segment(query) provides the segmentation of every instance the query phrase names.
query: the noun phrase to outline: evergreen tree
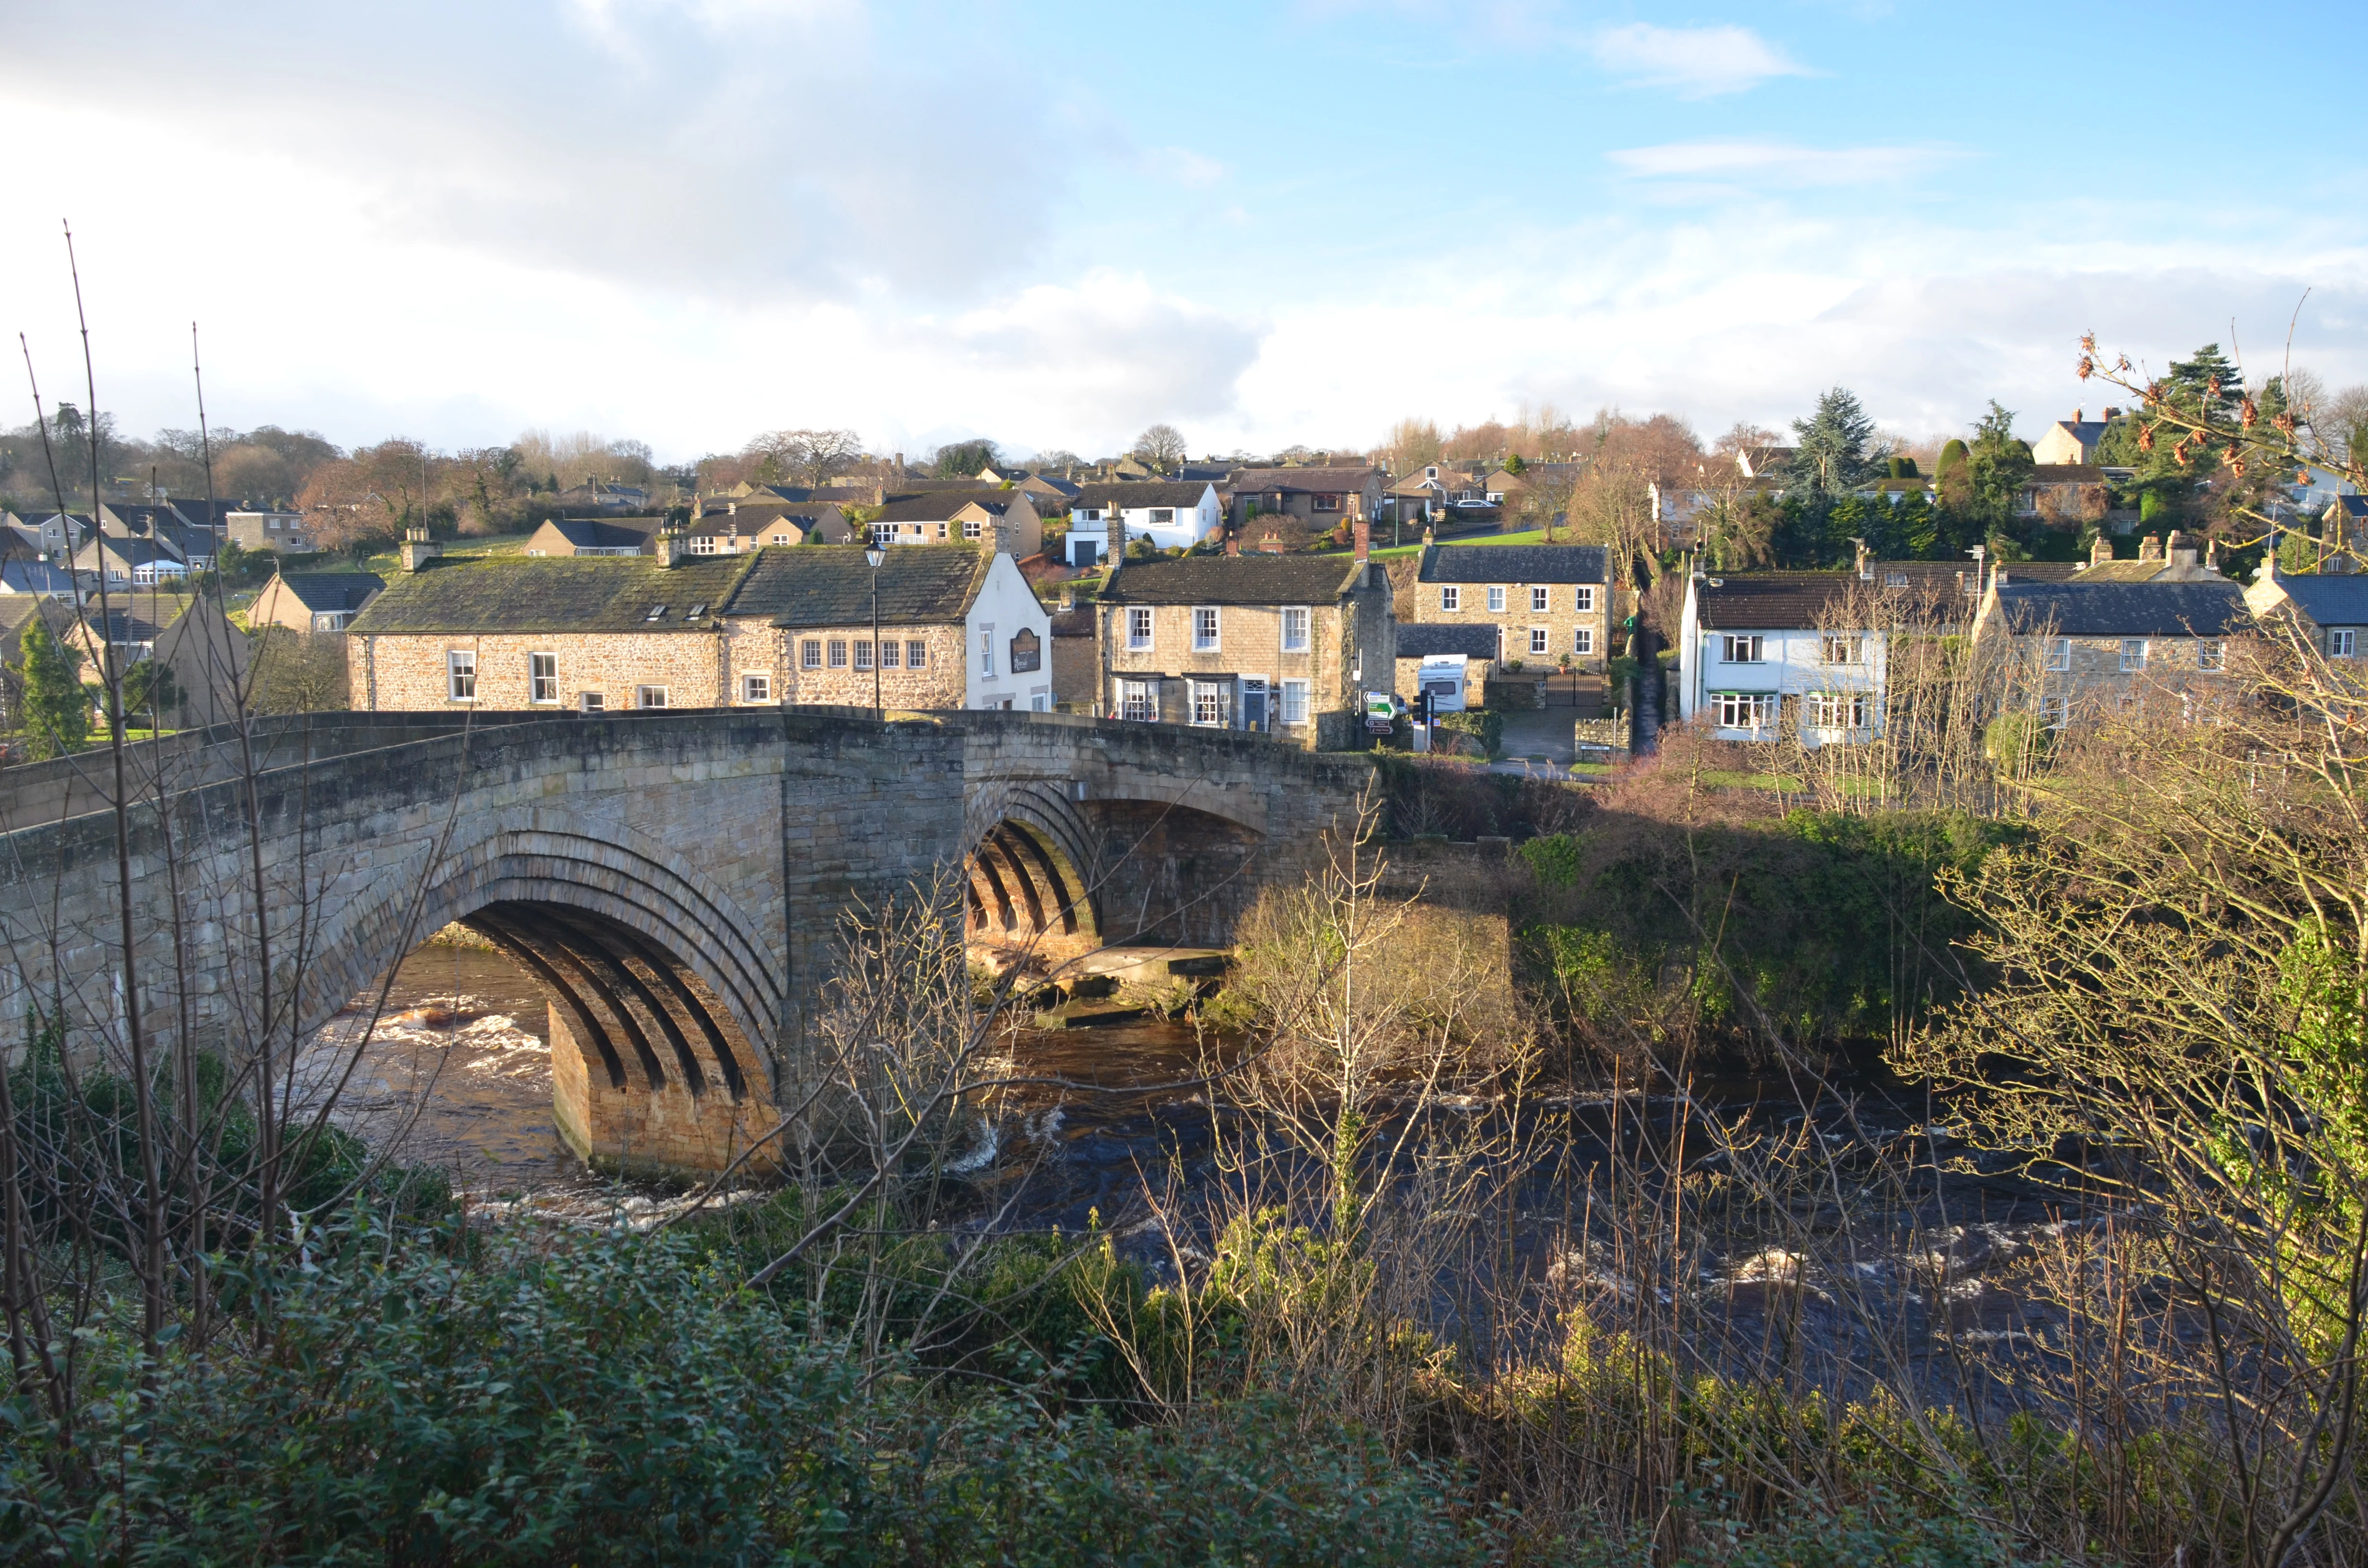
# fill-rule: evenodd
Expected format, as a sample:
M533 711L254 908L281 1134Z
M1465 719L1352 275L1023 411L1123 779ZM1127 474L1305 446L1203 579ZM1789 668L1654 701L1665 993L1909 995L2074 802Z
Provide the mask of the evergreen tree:
M77 677L83 658L79 650L58 642L38 614L28 622L21 639L22 726L35 759L49 758L81 749L89 737L90 701Z
M1873 444L1875 425L1853 393L1837 386L1822 395L1811 418L1793 422L1797 442L1791 475L1793 488L1805 493L1804 499L1827 502L1844 494L1887 465L1889 449Z
M2030 446L2013 436L2014 414L1992 399L1987 415L1975 425L1975 437L1966 449L1967 506L1991 534L2016 530L2016 510L2021 489L2029 482L2034 466Z

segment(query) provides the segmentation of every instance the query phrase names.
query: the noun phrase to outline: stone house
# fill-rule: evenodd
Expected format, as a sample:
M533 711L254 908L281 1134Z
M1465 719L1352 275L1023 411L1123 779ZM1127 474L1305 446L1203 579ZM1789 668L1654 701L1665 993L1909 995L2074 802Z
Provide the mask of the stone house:
M2274 619L2290 619L2303 637L2328 660L2368 661L2368 574L2354 572L2291 575L2279 569L2273 556L2245 592L2245 600L2255 619L2267 624ZM2368 674L2368 663L2353 666Z
M294 573L279 572L267 584L246 613L246 624L255 631L272 624L302 632L340 632L385 586L384 579L375 574L360 572Z
M1397 634L1386 572L1368 558L1369 527L1358 526L1354 554L1222 554L1124 562L1111 573L1095 607L1101 665L1098 712L1126 720L1252 730L1284 737L1311 749L1338 750L1361 744L1362 691L1393 678Z
M1224 515L1216 486L1212 482L1141 481L1084 484L1071 505L1066 563L1085 567L1113 558L1121 524L1126 545L1145 539L1161 550L1196 545L1222 529Z
M1600 672L1609 654L1611 596L1605 549L1588 545L1425 545L1418 560L1411 622L1486 627L1497 632L1497 643L1490 657L1505 665L1559 665Z
M1289 516L1311 529L1322 530L1347 522L1376 520L1380 516L1384 486L1383 472L1368 464L1244 469L1230 475L1232 522L1239 529L1254 517Z
M1972 627L1975 642L2007 654L1998 666L2036 694L2038 710L2051 728L2063 728L2113 704L2159 689L2192 694L2225 688L2228 640L2250 630L2253 622L2239 584L2220 577L2139 582L2027 582L2012 579L2010 569L1988 586Z
M107 606L86 599L80 618L61 639L83 653L85 682L97 681L103 653L110 647L121 669L152 660L169 671L177 700L166 716L167 728L192 728L227 722L237 716L250 658L250 640L229 621L213 598L205 595L152 593L112 594Z
M941 551L888 552L877 573L881 636L876 652L871 632L874 573L857 546L769 547L736 555L692 556L664 535L656 556L609 560L505 558L444 562L427 553L348 625L348 666L356 707L393 710L546 707L581 710L827 703L871 706L876 677L883 704L902 709L1051 707L1050 676L1043 667L1046 618L1006 553L953 544Z
M37 618L43 622L52 637L62 642L73 638L77 621L72 608L46 596L22 595L10 598L0 598L0 729L21 728L20 702L22 684L23 634Z
M646 518L609 520L565 517L544 520L529 538L523 551L529 557L618 556L645 555L653 552L653 538L663 518Z
M1448 510L1455 503L1487 505L1486 472L1479 464L1441 459L1414 469L1390 487L1387 493L1395 507L1394 515L1402 521L1419 519L1428 521Z
M315 520L294 511L256 509L227 512L223 520L227 539L247 551L268 551L283 554L312 553L319 548Z
M572 511L620 515L643 513L646 510L650 498L647 489L598 481L590 481L561 492L558 498L562 506Z
M2044 466L2094 464L2098 449L2113 420L2120 416L2121 409L2107 407L2101 420L2087 420L2084 410L2076 410L2071 419L2055 421L2031 445L2033 463Z
M986 544L1016 558L1037 554L1042 546L1042 518L1030 496L1016 490L985 490L973 487L942 489L892 496L867 525L871 538L887 545L954 543Z

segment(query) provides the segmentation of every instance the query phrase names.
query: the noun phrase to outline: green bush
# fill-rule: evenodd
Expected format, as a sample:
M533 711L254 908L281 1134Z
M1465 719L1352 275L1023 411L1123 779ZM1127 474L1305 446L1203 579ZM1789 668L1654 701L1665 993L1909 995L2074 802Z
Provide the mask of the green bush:
M1434 726L1434 749L1441 749L1448 755L1474 755L1492 757L1501 747L1504 714L1493 709L1469 710L1439 716ZM1438 744L1442 734L1452 740L1443 749Z

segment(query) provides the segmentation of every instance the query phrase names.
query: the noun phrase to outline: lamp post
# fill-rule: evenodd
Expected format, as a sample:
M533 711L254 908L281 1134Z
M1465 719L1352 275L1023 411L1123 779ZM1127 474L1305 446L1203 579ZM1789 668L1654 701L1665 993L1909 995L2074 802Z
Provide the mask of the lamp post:
M876 533L864 553L871 574L871 610L872 631L871 647L875 693L875 722L884 718L882 692L878 584L878 570L886 553Z

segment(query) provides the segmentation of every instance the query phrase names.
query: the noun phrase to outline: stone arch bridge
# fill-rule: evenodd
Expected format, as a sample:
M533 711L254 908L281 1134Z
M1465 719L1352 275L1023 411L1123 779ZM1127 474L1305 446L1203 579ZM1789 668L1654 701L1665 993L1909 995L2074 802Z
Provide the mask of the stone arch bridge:
M846 911L900 894L944 867L962 867L971 939L1033 946L1059 957L1114 943L1221 944L1258 889L1320 858L1323 830L1349 817L1370 770L1360 759L1313 756L1257 736L1059 715L967 712L872 718L857 710L790 709L619 714L313 715L191 733L130 749L131 903L141 1015L150 1038L290 1042L322 1025L446 923L465 923L517 960L550 1000L558 1122L580 1154L660 1168L718 1169L791 1098ZM62 1017L72 1051L119 1057L124 1031L119 862L108 759L103 753L0 771L0 1001L12 1025L32 1007Z

